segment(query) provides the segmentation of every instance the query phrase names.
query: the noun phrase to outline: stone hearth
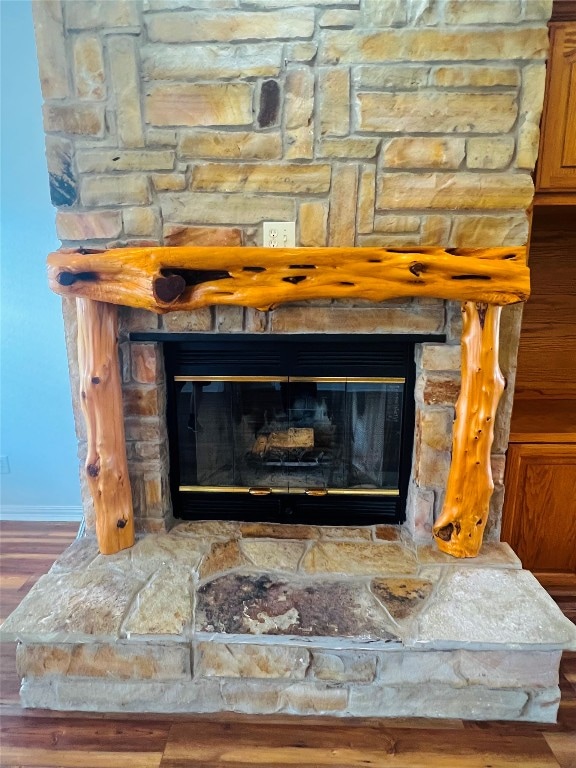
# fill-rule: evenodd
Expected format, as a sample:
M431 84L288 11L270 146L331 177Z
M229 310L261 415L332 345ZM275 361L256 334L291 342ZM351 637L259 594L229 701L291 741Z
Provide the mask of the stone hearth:
M477 559L458 562L431 546L404 541L398 527L339 528L222 522L190 522L177 525L171 532L141 537L134 548L112 556L100 556L93 536L77 539L38 583L2 627L3 639L20 640L17 657L24 706L67 710L151 712L214 712L324 714L339 716L411 716L554 721L559 702L558 669L562 648L576 649L576 630L505 543L487 543Z

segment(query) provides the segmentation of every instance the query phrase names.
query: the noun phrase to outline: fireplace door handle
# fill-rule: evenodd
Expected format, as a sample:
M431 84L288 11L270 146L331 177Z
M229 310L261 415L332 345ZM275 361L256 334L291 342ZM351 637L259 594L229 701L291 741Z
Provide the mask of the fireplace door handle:
M328 492L325 488L309 488L305 490L305 495L309 496L318 497L325 496L329 493Z
M266 496L272 494L272 489L268 487L250 487L248 493L254 496Z

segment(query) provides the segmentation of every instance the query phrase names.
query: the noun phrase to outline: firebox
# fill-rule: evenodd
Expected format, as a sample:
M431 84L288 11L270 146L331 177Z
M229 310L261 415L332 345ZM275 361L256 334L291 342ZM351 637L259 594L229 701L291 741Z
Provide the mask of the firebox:
M133 334L134 340L163 340L168 395L167 404L171 488L174 516L186 519L230 519L346 525L403 522L414 435L414 346L421 341L444 341L442 336L398 335L289 335L283 336L176 334Z

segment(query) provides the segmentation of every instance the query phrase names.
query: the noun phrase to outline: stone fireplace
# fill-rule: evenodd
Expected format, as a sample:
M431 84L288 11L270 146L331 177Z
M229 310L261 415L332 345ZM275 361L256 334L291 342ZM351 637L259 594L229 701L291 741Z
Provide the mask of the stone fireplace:
M482 555L464 565L430 547L432 527L442 508L450 462L454 405L460 389L460 306L431 297L378 301L326 298L290 302L266 311L236 306L214 306L162 315L136 308L121 307L119 339L127 457L138 541L134 548L108 557L99 554L91 535L73 545L3 629L20 640L19 662L26 705L68 709L116 709L159 711L241 711L551 720L558 706L557 669L562 648L575 646L575 632L499 537L505 461L521 311L517 304L503 309L500 365L508 385L498 409L491 460L494 488ZM504 3L421 0L112 0L53 0L34 4L52 197L62 246L90 254L105 249L156 246L262 246L264 221L295 221L298 246L486 248L526 244L543 93L550 1L514 0ZM164 341L192 336L246 339L264 345L294 335L414 336L413 448L405 485L405 523L401 526L365 525L351 516L346 527L218 521L217 508L207 522L175 523L167 426L167 380ZM80 410L75 299L63 300L81 462L86 455L86 433ZM90 495L83 489L88 531L95 525ZM46 594L64 595L57 608L46 608Z

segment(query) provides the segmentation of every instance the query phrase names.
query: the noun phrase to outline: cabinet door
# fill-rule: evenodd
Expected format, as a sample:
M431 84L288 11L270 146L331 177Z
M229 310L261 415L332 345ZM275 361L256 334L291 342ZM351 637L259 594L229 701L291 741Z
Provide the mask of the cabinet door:
M551 46L540 150L537 178L537 191L576 191L576 22L551 24Z
M508 451L502 533L502 539L508 542L521 559L524 568L537 571L554 571L570 573L576 571L576 444L511 444Z

